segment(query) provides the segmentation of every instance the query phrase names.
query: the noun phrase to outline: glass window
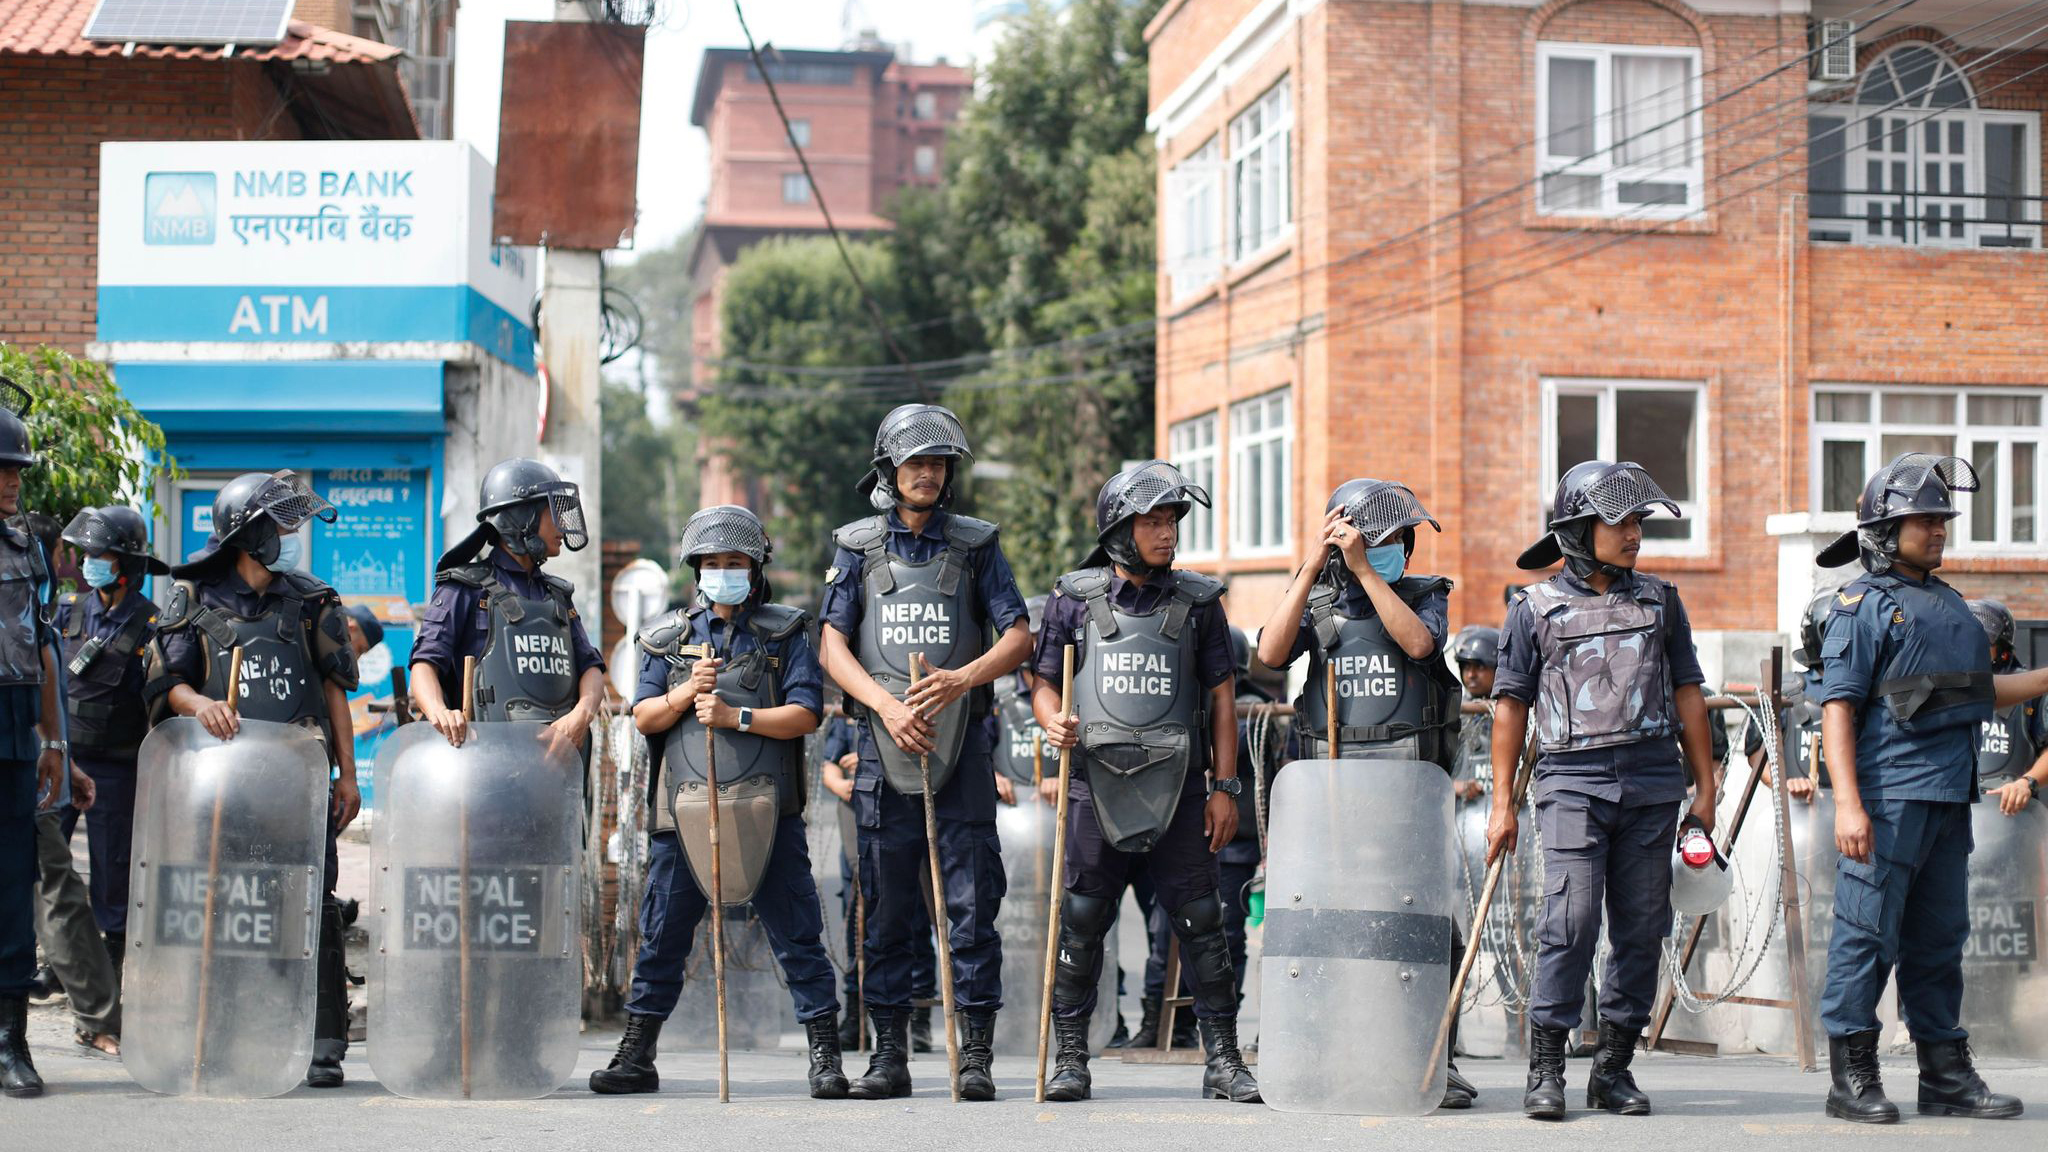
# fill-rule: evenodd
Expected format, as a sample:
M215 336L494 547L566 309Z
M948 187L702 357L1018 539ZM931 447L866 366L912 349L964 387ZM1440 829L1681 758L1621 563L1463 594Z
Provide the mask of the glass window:
M929 145L920 145L915 148L913 155L913 170L919 176L931 176L936 170L936 148Z
M913 118L919 120L932 120L938 117L936 93L928 91L918 91L913 98Z
M1291 541L1291 388L1283 388L1231 406L1230 460L1231 464L1231 540L1233 552L1241 555L1285 552Z
M1229 124L1232 203L1232 260L1241 260L1280 240L1292 224L1290 131L1292 126L1290 78L1283 78Z
M1223 263L1222 242L1220 141L1213 137L1168 171L1164 223L1170 298L1184 297L1216 281Z
M1551 416L1543 441L1550 476L1559 477L1572 466L1588 460L1632 460L1644 466L1682 511L1682 518L1651 516L1644 521L1644 537L1651 551L1696 552L1703 548L1706 480L1704 469L1704 387L1694 383L1592 380L1545 380Z
M1211 494L1213 500L1217 496L1218 452L1218 413L1212 412L1168 426L1168 459L1181 471ZM1217 554L1216 517L1214 508L1194 503L1181 526L1180 555L1184 558L1210 557Z
M800 149L809 147L811 142L811 122L807 119L791 119L789 123L789 134L791 141L795 147Z
M1630 215L1650 219L1674 219L1696 214L1703 204L1699 103L1699 54L1697 49L1669 47L1613 48L1581 44L1545 43L1538 46L1538 131L1544 143L1539 156L1539 209L1552 214Z
M803 173L790 173L782 175L782 201L786 204L805 204L810 200L809 183Z

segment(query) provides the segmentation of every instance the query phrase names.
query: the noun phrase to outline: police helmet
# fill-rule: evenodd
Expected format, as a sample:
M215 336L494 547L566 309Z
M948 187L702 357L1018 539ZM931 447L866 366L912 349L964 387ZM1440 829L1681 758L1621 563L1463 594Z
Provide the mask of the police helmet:
M751 561L751 603L765 601L769 590L765 570L773 554L772 541L760 519L750 509L730 504L707 507L693 514L684 526L678 550L679 560L701 575L701 563L706 556L728 552L746 555Z
M887 414L877 428L870 471L861 481L858 489L869 496L871 505L878 511L887 511L895 506L900 496L895 487L896 470L905 462L917 456L941 456L953 461L935 507L947 507L954 498L958 459L972 456L964 428L956 414L942 406L922 403L900 405Z
M1857 501L1857 528L1840 536L1818 554L1815 562L1822 567L1839 567L1859 558L1871 574L1886 572L1896 559L1900 522L1911 516L1930 515L1950 520L1961 514L1953 499L1953 492L1975 492L1980 485L1976 472L1966 460L1954 457L1908 451L1871 476Z
M1989 598L1976 598L1967 601L1967 606L1985 632L1987 639L1994 649L2003 653L2010 653L2013 648L2016 632L2016 621L2009 609L2000 600Z
M1237 676L1241 679L1249 676L1252 670L1251 647L1247 633L1242 629L1233 625L1228 628L1234 668Z
M1499 630L1493 627L1473 625L1461 629L1455 637L1453 645L1453 660L1455 664L1477 663L1491 668L1498 666Z
M1343 508L1347 520L1359 531L1366 546L1375 547L1385 544L1397 534L1407 532L1405 542L1411 555L1413 550L1413 534L1407 530L1426 522L1441 533L1441 525L1427 512L1409 487L1399 483L1366 478L1356 478L1339 485L1326 503L1326 513Z
M29 468L37 463L25 418L33 404L33 398L27 390L13 381L0 379L0 387L4 387L4 393L0 393L0 467Z
M1658 486L1646 468L1634 462L1613 462L1593 460L1574 465L1561 476L1555 492L1546 535L1523 551L1516 563L1523 570L1541 570L1564 559L1574 573L1582 577L1606 568L1611 576L1623 570L1600 564L1594 557L1592 519L1611 525L1619 524L1634 515L1646 515L1661 507L1677 518L1682 515L1677 504Z
M317 518L326 523L334 522L338 514L332 505L314 493L306 479L289 469L273 473L249 472L236 477L217 491L213 505L213 531L207 546L193 561L201 563L222 547L233 546L265 566L277 561L283 534L294 532L309 519Z
M544 506L552 511L565 548L576 552L589 544L578 485L562 479L552 467L531 458L513 458L494 465L486 474L480 486L477 521L495 531L498 546L512 554L536 560L544 559L547 551L538 531Z
M87 507L81 510L63 530L61 538L86 557L108 554L117 557L120 572L129 578L144 572L154 576L169 573L169 565L151 554L148 545L148 527L140 513L128 506L111 505L104 508Z
M1186 516L1195 502L1210 507L1210 494L1167 461L1153 459L1128 467L1109 478L1099 492L1096 516L1098 546L1090 553L1083 566L1099 566L1112 562L1135 574L1148 576L1159 570L1145 562L1136 547L1132 528L1136 518L1162 508L1174 509L1177 520Z
M1795 654L1802 664L1811 669L1821 668L1821 651L1827 620L1836 593L1829 591L1820 593L1813 598L1803 613L1800 624L1800 648Z

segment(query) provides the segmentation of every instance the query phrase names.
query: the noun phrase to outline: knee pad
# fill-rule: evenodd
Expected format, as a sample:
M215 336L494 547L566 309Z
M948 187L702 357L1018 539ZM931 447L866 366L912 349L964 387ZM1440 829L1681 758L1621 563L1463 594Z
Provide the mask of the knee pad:
M1083 895L1069 891L1063 895L1061 920L1063 931L1069 926L1089 936L1099 939L1106 933L1116 916L1116 905L1106 898Z
M1220 899L1214 892L1187 902L1173 912L1172 922L1180 941L1188 982L1193 988L1197 1005L1205 1016L1235 1015L1238 1004L1237 985L1227 937L1222 929L1223 919Z
M1114 915L1114 906L1109 900L1068 892L1063 899L1060 931L1058 935L1054 998L1057 1004L1076 1005L1085 1003L1100 973L1105 935Z
M1222 929L1224 921L1220 895L1214 891L1187 902L1172 912L1171 920L1174 931L1184 941Z

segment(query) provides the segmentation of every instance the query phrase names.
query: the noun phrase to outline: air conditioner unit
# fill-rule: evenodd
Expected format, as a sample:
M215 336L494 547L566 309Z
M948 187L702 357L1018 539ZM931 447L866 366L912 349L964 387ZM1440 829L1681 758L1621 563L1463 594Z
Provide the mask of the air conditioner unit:
M1856 72L1855 22L1848 20L1824 20L1818 23L1812 72L1813 79L1825 82L1844 82L1854 79Z

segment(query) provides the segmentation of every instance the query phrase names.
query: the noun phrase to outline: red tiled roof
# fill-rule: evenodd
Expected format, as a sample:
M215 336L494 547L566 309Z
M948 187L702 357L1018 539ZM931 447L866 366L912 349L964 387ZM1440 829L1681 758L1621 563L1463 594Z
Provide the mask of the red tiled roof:
M126 43L87 41L82 34L97 0L0 0L0 54L116 57L128 54ZM395 47L295 20L288 24L286 39L276 45L237 47L236 58L257 60L310 60L340 63L382 63L403 54ZM219 59L224 55L222 46L136 44L132 55L156 59Z

